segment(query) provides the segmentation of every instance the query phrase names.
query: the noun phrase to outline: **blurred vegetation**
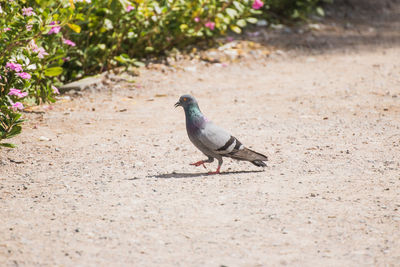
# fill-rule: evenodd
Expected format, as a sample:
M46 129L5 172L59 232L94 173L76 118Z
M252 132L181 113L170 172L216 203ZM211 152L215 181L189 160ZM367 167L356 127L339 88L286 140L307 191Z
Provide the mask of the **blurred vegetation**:
M140 65L136 58L159 55L173 48L181 49L200 40L210 39L214 36L226 33L229 29L240 34L242 28L248 23L256 23L257 19L253 17L262 13L252 8L250 0L238 1L207 1L201 0L193 1L181 0L155 1L151 0L130 2L123 0L92 0L90 4L80 3L75 3L77 16L76 24L81 28L81 33L69 31L69 38L77 43L77 48L70 53L71 61L67 64L68 70L66 81L107 69L120 64L127 64Z
M72 80L106 70L118 65L139 65L143 64L137 59L160 55L173 48L184 49L189 45L203 41L210 42L212 38L231 31L239 34L246 25L256 23L259 18L275 23L306 19L308 15L314 13L323 15L323 11L319 5L322 0L265 0L261 9L253 8L254 0L231 1L199 0L190 1L186 0L165 0L161 1L147 0L128 1L124 0L91 0L90 3L83 1L74 1L76 23L81 31L69 31L65 34L78 45L69 54L70 60L64 64L66 71L63 81Z
M263 14L260 16L266 18L269 22L288 23L292 23L307 20L310 14L314 14L320 16L324 16L323 4L330 3L334 0L267 0L263 8Z

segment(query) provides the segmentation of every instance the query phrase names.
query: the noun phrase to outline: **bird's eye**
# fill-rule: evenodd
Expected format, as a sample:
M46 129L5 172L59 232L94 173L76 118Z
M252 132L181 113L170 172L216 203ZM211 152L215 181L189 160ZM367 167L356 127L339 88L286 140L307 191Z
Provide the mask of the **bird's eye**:
M183 98L183 101L187 101L187 98Z

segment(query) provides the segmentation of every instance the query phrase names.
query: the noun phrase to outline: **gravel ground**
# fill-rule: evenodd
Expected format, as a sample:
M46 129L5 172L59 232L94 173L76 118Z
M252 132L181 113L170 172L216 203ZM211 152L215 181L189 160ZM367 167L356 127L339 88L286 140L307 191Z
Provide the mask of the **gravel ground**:
M294 50L274 52L267 57L250 57L224 65L185 60L179 61L175 67L156 65L142 71L135 84L119 83L104 90L95 90L61 100L52 106L43 106L28 115L24 133L12 140L20 146L16 149L3 149L0 158L0 260L1 266L158 266L273 266L277 265L326 266L398 266L400 259L400 162L400 46L394 34L390 42L379 43L376 39L370 47L362 42L336 50ZM184 92L197 96L202 111L217 124L228 130L247 146L269 156L268 168L260 169L249 163L225 160L221 175L207 175L207 170L188 165L204 157L187 139L183 111L172 106ZM209 170L215 170L216 162L209 165Z

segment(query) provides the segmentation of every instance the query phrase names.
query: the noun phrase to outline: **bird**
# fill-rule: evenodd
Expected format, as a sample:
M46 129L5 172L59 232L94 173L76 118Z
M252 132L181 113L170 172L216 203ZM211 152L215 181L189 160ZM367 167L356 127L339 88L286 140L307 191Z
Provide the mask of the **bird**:
M268 157L262 154L247 148L236 138L220 127L216 125L211 121L206 118L200 110L197 100L192 96L187 94L181 96L175 106L176 107L183 107L185 113L187 134L191 142L204 154L208 157L208 159L189 164L206 168L205 163L212 163L216 158L218 162L218 166L216 172L210 172L207 174L219 174L223 161L223 157L229 157L238 160L250 162L256 166L261 167L268 166L263 161L268 161Z

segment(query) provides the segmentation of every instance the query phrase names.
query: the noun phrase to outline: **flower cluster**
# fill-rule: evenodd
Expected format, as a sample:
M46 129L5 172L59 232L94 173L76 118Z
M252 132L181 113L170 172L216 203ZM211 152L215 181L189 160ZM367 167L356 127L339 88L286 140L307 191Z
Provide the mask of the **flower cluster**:
M23 110L24 108L23 104L20 102L14 102L16 103L12 103L11 107L14 111L19 110Z
M257 10L261 8L262 6L263 8L264 3L260 0L254 0L253 5L252 3L252 8Z
M53 85L59 83L59 77L63 72L64 59L68 58L68 49L77 45L62 35L69 36L67 29L62 29L63 25L70 25L75 13L72 7L62 7L54 1L47 1L46 7L40 7L33 1L13 1L9 0L6 5L0 4L0 36L1 40L0 61L0 146L12 147L12 144L2 143L3 139L10 138L20 133L22 120L20 111L24 109L27 103L34 103L55 102L54 95L59 94L59 89ZM32 6L25 5L30 2Z
M34 39L33 39L29 42L28 47L32 52L37 53L38 58L44 59L43 58L45 57L43 56L49 55L45 50L43 47L38 47L36 44Z
M13 96L17 96L18 98L22 98L28 95L29 94L25 92L21 92L21 90L13 88L11 88L9 93L8 94L8 95Z
M69 45L69 46L73 46L73 47L77 45L72 41L67 39L63 39L63 43Z
M20 64L11 62L7 62L9 63L6 63L6 68L7 68L16 72L20 72L23 71L22 66Z
M126 12L129 12L135 9L132 5L128 5L126 8Z
M54 21L53 21L48 25L53 25L55 26L51 27L50 31L48 33L49 35L54 34L56 34L60 32L61 28L61 26L59 26L58 22Z
M209 20L206 24L205 22L205 27L209 28L210 30L214 30L215 26L215 23L210 21Z
M33 8L31 7L27 7L29 8L22 8L23 15L26 16L31 16L36 14L33 12Z
M6 73L10 71L16 72L14 74L24 80L31 79L31 75L28 73L23 71L22 65L17 63L11 62L7 62L5 67L6 69ZM14 88L10 88L8 94L9 96L13 96L19 98L23 98L27 96L28 94L27 92L23 92L19 89ZM12 109L15 111L17 110L21 110L24 108L23 104L19 102L14 103L11 98L9 101Z

